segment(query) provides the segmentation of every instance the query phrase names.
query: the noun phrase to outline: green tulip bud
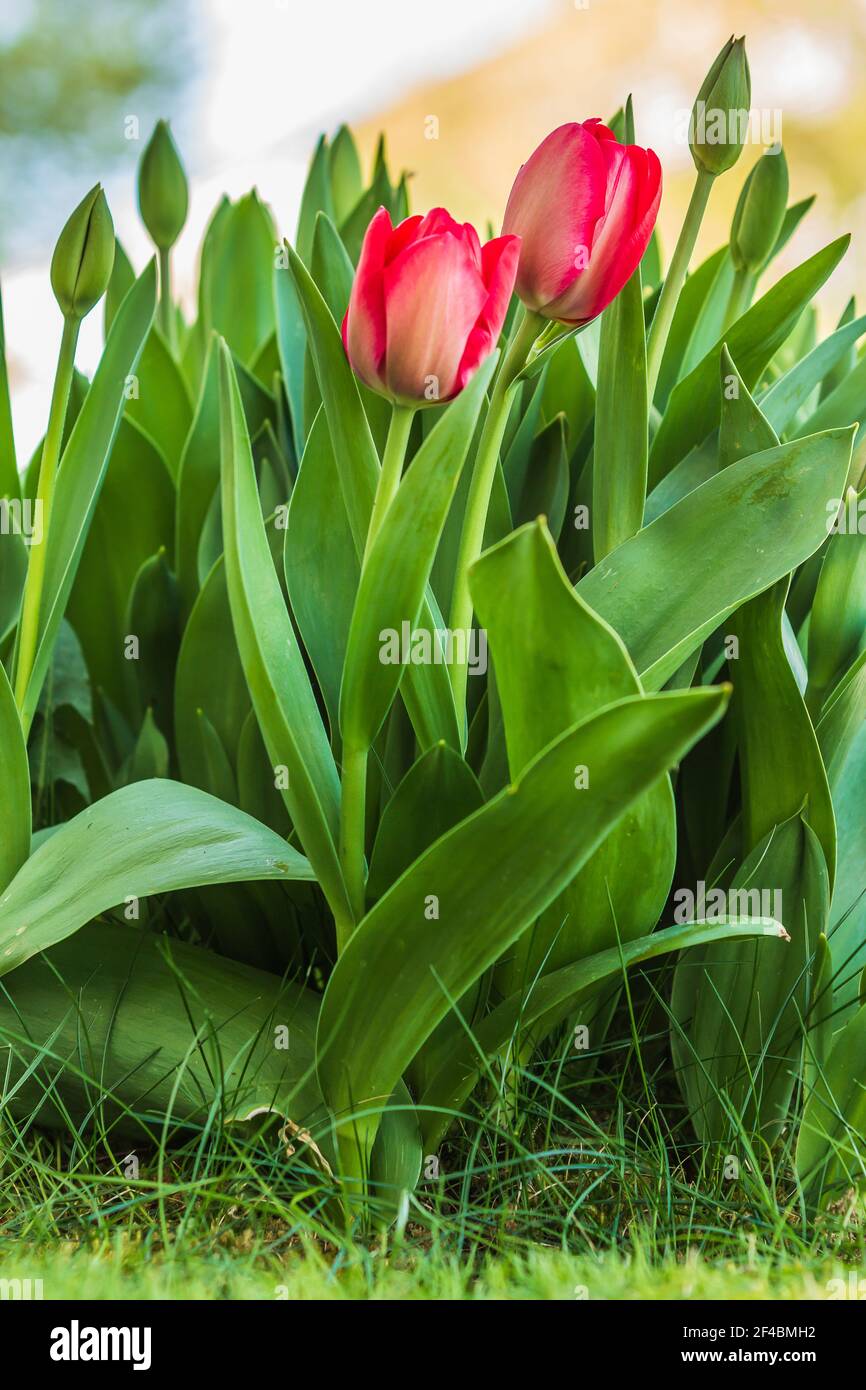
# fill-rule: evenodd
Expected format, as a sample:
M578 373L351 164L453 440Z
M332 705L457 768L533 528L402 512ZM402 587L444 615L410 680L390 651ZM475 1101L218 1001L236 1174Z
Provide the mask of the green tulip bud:
M716 58L700 89L692 112L689 131L691 152L697 168L715 176L731 168L738 158L746 138L751 100L751 82L744 37L736 40L732 37Z
M138 201L142 219L157 249L167 251L175 244L185 223L188 210L188 184L180 156L167 123L161 119L156 125L150 140L141 158L138 176Z
M754 274L758 272L770 257L781 230L786 210L788 191L788 169L783 151L779 148L765 153L753 167L741 191L732 223L730 242L730 253L735 268Z
M67 221L56 244L50 271L51 286L62 312L67 319L83 319L103 295L109 283L114 261L115 239L113 223L102 188L97 184L85 197Z

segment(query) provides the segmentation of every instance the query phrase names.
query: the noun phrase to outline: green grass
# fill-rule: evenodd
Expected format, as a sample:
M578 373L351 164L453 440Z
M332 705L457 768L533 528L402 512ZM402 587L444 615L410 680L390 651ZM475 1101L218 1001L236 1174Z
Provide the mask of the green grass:
M86 1133L48 1136L29 1126L0 1128L0 1279L42 1279L45 1298L276 1298L791 1299L827 1298L831 1279L866 1278L862 1207L849 1197L818 1217L806 1209L794 1178L789 1139L770 1153L734 1132L720 1154L697 1146L677 1093L652 989L623 1009L595 1069L572 1051L568 1036L527 1070L509 1073L512 1091L491 1082L438 1155L439 1173L423 1181L371 1238L347 1228L333 1182L300 1143L289 1158L274 1124L253 1132L211 1123L161 1144L121 1141L97 1124ZM740 1165L732 1178L730 1156Z

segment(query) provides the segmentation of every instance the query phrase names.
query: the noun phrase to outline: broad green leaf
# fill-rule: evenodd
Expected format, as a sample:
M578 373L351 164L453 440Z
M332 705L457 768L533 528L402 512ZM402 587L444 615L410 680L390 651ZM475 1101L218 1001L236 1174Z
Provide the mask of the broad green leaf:
M328 166L334 217L339 225L356 205L363 192L363 180L359 155L352 133L346 125L340 125L328 149Z
M803 424L798 433L805 434L854 423L859 426L857 442L863 437L863 424L866 419L866 358L863 358L829 395L823 400Z
M119 239L115 237L115 251L111 274L104 300L103 317L103 328L104 338L108 336L113 320L122 302L135 280L135 273L128 256Z
M730 664L734 685L732 712L738 732L743 813L743 851L746 855L776 827L796 816L802 808L821 845L832 889L836 858L836 825L827 777L813 726L784 649L781 625L789 582L785 579L740 609L730 624L738 639L738 658Z
M725 345L720 356L722 402L718 441L718 468L724 468L741 459L780 446L779 438L750 393Z
M298 252L305 265L311 266L316 219L320 211L332 218L335 214L329 166L329 150L326 136L321 134L313 155L302 195L297 232L295 240Z
M92 924L42 957L20 966L0 987L0 1033L4 1053L2 1109L20 1120L67 1131L98 1116L118 1134L159 1138L164 1119L179 1127L207 1124L215 1104L223 1121L241 1120L271 1111L304 1131L322 1111L313 1071L317 1000L311 992L196 946L118 924ZM289 1047L274 1046L278 1028L284 1029Z
M866 1007L860 1007L837 1036L806 1103L799 1132L796 1151L797 1174L814 1201L828 1202L842 1199L849 1188L862 1186L866 1177L863 1160L866 1143L866 1088L862 1085L866 1061Z
M502 707L511 779L516 780L533 759L564 731L616 701L641 694L641 685L619 636L584 603L569 583L543 521L524 527L485 554L472 569L471 584L474 604L492 647L498 697ZM501 993L510 995L542 970L549 971L613 944L619 938L628 940L651 929L664 906L674 869L676 842L674 806L669 779L664 775L633 802L561 896L552 903L532 932L523 936L496 974Z
M26 744L13 694L4 667L0 661L0 804L3 808L3 824L0 833L0 888L4 889L27 858L30 850L31 824L30 780Z
M766 391L759 399L762 412L779 435L785 432L814 391L843 358L858 338L866 332L866 315L836 330L819 344Z
M679 668L686 656L736 608L792 571L820 547L826 536L827 501L842 496L850 455L851 431L833 431L780 446L734 463L684 497L649 526L614 551L578 584L577 593L622 637L646 689L658 688Z
M861 710L859 726L854 728L836 766L831 760L833 800L837 824L837 871L832 906L832 929L829 936L838 970L835 981L837 1016L834 1023L840 1027L858 1005L858 978L866 963L866 818L863 814L864 790L866 783L866 725L863 721ZM819 727L819 738L826 736L823 718ZM828 705L824 718L829 718L836 705Z
M209 257L207 280L208 307L207 326L221 335L244 365L249 367L275 328L272 281L278 245L271 217L255 190L233 204L221 215Z
M807 692L807 703L817 719L827 693L845 672L854 659L866 629L866 533L839 528L830 538L825 554L811 611L808 634L808 656L809 686ZM856 494L850 488L842 504L857 507Z
M0 643L2 643L18 621L21 601L28 564L28 549L21 535L8 527L5 532L0 528Z
M180 462L192 419L193 409L188 388L179 368L158 327L154 326L147 338L135 375L134 390L127 401L126 412L160 451L173 479L177 478Z
M452 749L441 742L430 748L413 764L388 801L381 818L372 852L367 887L368 903L372 903L382 896L428 847L454 826L479 809L483 803L483 796L477 780L466 762Z
M170 556L173 545L175 490L167 466L158 449L132 420L123 417L69 597L67 615L80 640L93 683L105 690L115 705L128 713L124 642L130 630L125 623L131 590L141 566L163 546Z
M543 428L533 441L523 484L514 512L515 525L544 516L549 530L555 539L559 537L565 517L570 485L570 477L566 444L566 420L564 415L558 415Z
M743 379L750 390L754 388L765 366L789 334L805 308L842 258L850 239L846 236L839 239L782 278L728 330L725 341ZM717 385L717 364L721 344L720 340L693 370L673 390L661 424L654 438L650 452L649 471L650 484L654 485L719 423L719 397Z
M124 658L127 654L126 646L129 636L137 641L137 654L135 660L124 660L128 691L127 705L132 713L134 728L140 723L148 709L153 710L157 722L168 739L173 739L173 692L181 632L177 586L174 576L167 563L164 548L142 564L131 587L124 625L128 636L124 643Z
M177 482L176 544L177 573L185 616L189 614L199 590L197 559L200 541L208 513L219 491L219 362L216 348L212 340L208 343L208 353L196 412L186 443ZM235 365L250 436L256 437L274 409L273 399L236 359Z
M647 386L646 341L640 267L602 315L594 435L592 526L595 563L639 531L642 525L647 483Z
M824 704L816 732L831 789L835 789L836 780L840 775L853 742L866 721L866 647L864 647Z
M280 837L239 810L195 789L167 779L133 784L110 794L61 826L37 848L0 895L0 974L5 974L35 954L65 939L99 914L130 899L190 887L258 879L313 880L312 866Z
M724 689L624 700L565 733L528 767L519 780L429 848L371 910L353 933L332 974L323 1004L318 1041L319 1075L327 1101L338 1118L350 1107L391 1095L400 1076L450 1007L519 936L570 881L632 802L661 776L721 714L727 697ZM358 1172L358 1158L350 1134L342 1149L346 1166ZM589 787L576 790L574 768L590 768ZM374 1139L376 1125L373 1119L361 1134L362 1150ZM381 1029L382 999L387 999L389 1030Z
M346 647L358 585L360 569L340 488L340 482L324 411L320 411L308 438L290 504L284 540L284 568L291 609L327 707L333 740L338 736L340 690Z
M226 574L234 630L250 694L272 766L285 766L288 774L283 794L291 819L336 919L350 916L337 849L340 786L337 770L273 563L259 503L254 465L238 385L227 346L220 348L222 493Z
M287 247L290 267L303 314L322 395L347 514L358 557L363 556L379 471L378 457L354 377L343 350L340 333L312 279L292 249ZM426 748L442 738L458 749L462 740L448 670L442 665L408 667L402 686L403 697L421 746ZM417 626L432 631L438 624L428 595Z
M38 646L22 709L22 724L29 729L50 659L52 647L68 600L118 430L124 405L127 378L133 373L151 325L156 301L156 274L153 260L129 291L115 318L100 362L63 452L56 482L41 609Z
M203 710L216 730L234 767L241 728L250 710L250 698L233 631L224 563L221 559L214 567L199 595L184 631L176 670L174 712L175 737L180 770L184 782L211 791L199 733L198 713ZM219 671L219 680L214 680L214 671Z
M340 703L340 726L344 744L356 748L370 748L389 710L410 660L415 660L414 629L420 615L436 549L474 431L495 360L494 353L477 372L469 384L441 416L421 446L404 475L365 560L348 637ZM430 643L427 661L446 660L448 653ZM393 633L393 646L401 649L386 656L382 636ZM412 655L402 653L406 624L411 635Z
M486 1059L494 1056L510 1043L518 1031L531 1029L542 1018L568 1014L605 984L620 978L630 967L674 951L693 949L709 943L759 937L773 938L778 945L781 932L775 920L757 919L736 919L674 927L589 955L541 978L528 981L526 988L502 1001L486 1018L474 1025L469 1036L464 1035L421 1096L419 1104L425 1150L435 1151L444 1137L453 1117L436 1111L457 1111L469 1095L483 1071Z
M718 338L722 327L721 323L733 278L733 269L726 245L709 257L688 276L679 298L661 363L654 402L662 413L677 381L693 369ZM699 343L703 350L696 350Z
M764 912L781 920L792 940L783 954L766 942L708 945L684 956L677 965L671 1004L671 1043L679 1081L688 1105L691 1121L703 1142L722 1141L732 1132L728 1106L744 1120L745 1126L772 1142L788 1118L802 1045L802 1022L809 1004L813 956L821 933L826 934L829 905L829 886L824 858L818 840L802 817L797 815L770 831L745 860L726 895L720 888L706 894L707 913Z

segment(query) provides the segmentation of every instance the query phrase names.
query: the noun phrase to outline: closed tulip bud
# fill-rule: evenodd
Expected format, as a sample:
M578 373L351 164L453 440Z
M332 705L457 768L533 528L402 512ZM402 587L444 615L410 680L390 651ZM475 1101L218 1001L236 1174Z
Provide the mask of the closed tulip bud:
M730 242L730 253L735 268L754 274L758 272L770 257L783 225L788 195L788 171L784 152L780 148L766 152L753 167L741 191L732 223Z
M547 318L577 325L593 320L620 291L638 265L652 234L661 198L662 171L654 151L619 143L608 128L596 119L563 125L550 133L518 171L506 208L502 230L522 238L516 289L525 306Z
M167 123L161 119L156 125L150 140L141 158L138 176L138 201L142 220L157 248L167 252L176 242L185 223L188 210L188 187L186 175L176 146Z
M736 40L732 37L718 55L702 85L693 108L690 125L690 147L696 167L716 176L731 168L738 159L746 138L751 100L751 82L744 37Z
M393 228L388 210L380 208L367 227L342 331L344 347L354 371L365 384L396 403L417 406L449 400L461 391L497 344L514 285L520 238L505 235L481 245L474 227L458 223L441 207L423 216L411 216Z
M97 184L85 197L67 221L56 244L50 271L51 286L62 312L67 319L83 319L103 295L110 280L115 255L115 239L113 223L102 188Z

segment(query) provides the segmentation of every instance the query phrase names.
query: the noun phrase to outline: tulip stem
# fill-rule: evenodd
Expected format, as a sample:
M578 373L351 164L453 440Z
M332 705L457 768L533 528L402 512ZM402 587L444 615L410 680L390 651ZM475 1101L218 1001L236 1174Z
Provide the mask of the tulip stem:
M521 309L522 318L518 322L495 381L476 456L464 516L457 561L451 607L450 626L452 632L464 632L468 635L465 644L456 643L457 649L463 648L463 659L454 661L451 667L451 681L459 718L465 708L468 672L468 636L473 622L473 607L469 584L469 570L481 554L490 501L500 449L520 371L525 364L529 351L545 322L541 316L529 310Z
M416 408L394 403L386 443L365 545L364 562L368 556L372 545L399 487L411 428Z
M367 764L368 752L366 747L343 745L340 829L340 855L347 892L354 920L348 927L348 936L365 913L365 843ZM342 951L347 943L348 937L337 923L338 952Z
M659 372L671 325L692 256L715 176L703 168L697 174L689 205L651 323L647 344L648 402L652 404Z
M46 433L43 445L36 495L36 515L41 517L41 539L31 545L19 627L15 681L15 695L26 739L35 708L35 696L25 705L37 649L40 614L44 584L49 530L57 470L61 452L65 422L73 377L75 355L81 320L76 317L65 317Z
M731 327L743 314L749 306L754 288L754 277L745 267L735 271L734 277L724 319L724 331Z
M159 308L160 326L169 348L174 351L175 346L174 315L171 294L170 250L161 246L158 250L159 276Z

